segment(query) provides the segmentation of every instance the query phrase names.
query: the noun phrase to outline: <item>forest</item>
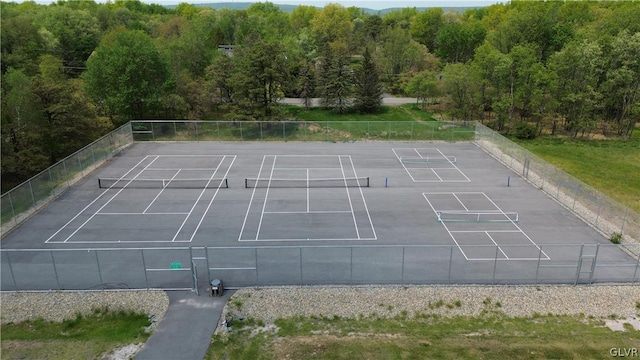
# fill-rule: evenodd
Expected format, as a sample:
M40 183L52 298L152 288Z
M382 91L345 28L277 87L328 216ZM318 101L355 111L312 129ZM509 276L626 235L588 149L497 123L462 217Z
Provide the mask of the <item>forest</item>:
M575 137L599 136L629 138L640 117L640 2L625 1L516 1L458 12L432 8L422 11L408 7L380 15L366 13L360 8L329 4L321 8L300 5L287 13L270 2L256 3L244 10L215 9L184 3L172 8L130 0L117 0L99 4L92 1L61 1L47 5L1 2L1 167L3 192L118 126L134 119L263 120L276 121L292 118L280 100L286 97L297 97L308 106L315 97L338 118L344 112L374 113L380 111L382 94L414 97L424 111L439 112L447 119L479 121L503 133L525 139L548 134Z

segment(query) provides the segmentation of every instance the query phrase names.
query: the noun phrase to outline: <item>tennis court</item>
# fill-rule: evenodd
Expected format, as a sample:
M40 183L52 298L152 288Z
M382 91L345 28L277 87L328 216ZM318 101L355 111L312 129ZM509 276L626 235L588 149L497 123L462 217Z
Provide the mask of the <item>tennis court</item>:
M471 142L397 142L326 143L304 142L273 143L211 142L135 143L90 175L3 239L2 248L50 251L53 259L59 252L76 249L141 251L142 265L138 266L147 277L148 270L170 270L173 265L200 267L199 280L218 277L238 286L257 284L396 283L399 275L402 283L436 283L440 282L483 283L488 279L543 279L563 282L574 273L589 270L591 253L580 251L582 245L606 245L609 241L559 204L503 166ZM602 248L599 257L611 262L635 262L629 255L617 248ZM99 268L118 255L94 255ZM38 272L25 259L21 272ZM137 256L125 256L128 265L139 261ZM14 283L18 256L12 255ZM194 256L194 248L205 250Z

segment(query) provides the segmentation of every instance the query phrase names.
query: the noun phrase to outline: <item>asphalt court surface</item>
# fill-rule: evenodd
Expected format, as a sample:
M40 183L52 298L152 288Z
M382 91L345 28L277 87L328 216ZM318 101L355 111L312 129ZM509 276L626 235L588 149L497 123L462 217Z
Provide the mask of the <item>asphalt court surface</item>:
M65 249L88 248L204 246L208 247L397 245L453 245L466 260L537 261L577 255L539 248L552 244L607 244L607 240L568 211L471 143L420 142L296 143L185 142L181 143L136 143L115 157L3 239L2 248ZM132 187L98 188L98 177L131 181ZM143 180L163 184L153 188L136 188L133 184ZM248 188L245 179L259 179Z

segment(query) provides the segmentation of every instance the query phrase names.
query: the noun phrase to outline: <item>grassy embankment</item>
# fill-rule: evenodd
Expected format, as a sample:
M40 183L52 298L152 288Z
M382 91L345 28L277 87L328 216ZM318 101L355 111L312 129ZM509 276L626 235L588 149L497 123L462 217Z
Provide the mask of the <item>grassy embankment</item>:
M445 318L434 315L417 314L411 317L406 315L391 319L375 317L361 319L296 318L276 320L274 328L261 332L265 325L250 319L235 324L231 333L225 336L215 335L206 359L350 359L512 359L594 359L609 358L611 349L626 349L640 347L640 333L632 329L622 332L613 332L604 326L603 321L586 317L556 316L547 315L528 318L508 318L499 312L499 303L492 303L486 315L475 318L461 317Z
M4 324L0 325L2 359L100 359L103 354L108 353L121 346L134 343L144 343L149 335L145 331L145 327L150 324L146 315L123 312L113 312L102 309L96 309L93 314L86 316L77 315L75 319L69 319L62 322L51 322L40 319L32 320L14 324Z

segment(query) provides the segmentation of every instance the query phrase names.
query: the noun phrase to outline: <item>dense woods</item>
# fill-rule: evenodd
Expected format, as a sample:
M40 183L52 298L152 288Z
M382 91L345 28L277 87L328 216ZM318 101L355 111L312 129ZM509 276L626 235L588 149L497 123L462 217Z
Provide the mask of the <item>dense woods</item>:
M108 131L132 119L198 119L277 120L291 116L277 103L284 97L300 97L308 106L314 97L337 114L352 111L367 113L379 111L383 92L415 98L426 111L438 111L448 118L476 120L524 139L546 133L579 137L599 134L629 137L640 116L640 2L543 2L519 1L456 12L433 8L422 11L410 7L381 14L368 14L357 8L328 4L322 9L302 5L287 13L272 3L255 3L245 10L213 9L183 3L174 8L120 0L100 4L89 1L62 1L49 5L1 2L2 140L2 186L3 192Z

